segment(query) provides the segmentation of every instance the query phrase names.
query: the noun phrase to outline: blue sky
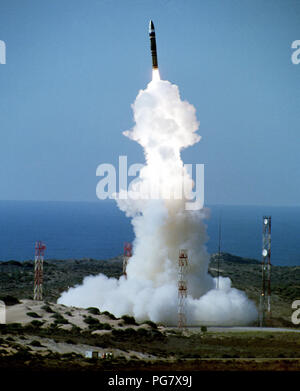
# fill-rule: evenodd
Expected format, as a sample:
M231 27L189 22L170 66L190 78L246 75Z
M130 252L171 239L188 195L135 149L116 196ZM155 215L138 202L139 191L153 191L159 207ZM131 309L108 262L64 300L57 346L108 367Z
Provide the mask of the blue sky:
M300 38L300 0L209 0L195 1L163 0L159 1L129 0L118 1L98 0L0 0L0 39L5 41L7 49L7 64L0 67L0 200L96 200L96 167L101 163L117 164L119 155L128 155L129 163L144 162L142 147L123 136L121 132L133 126L131 106L139 90L145 88L151 77L151 61L148 36L148 21L153 18L156 28L158 54L161 76L178 85L182 96L196 107L202 141L182 153L184 163L205 163L205 202L213 204L300 205L299 147L300 143L300 66L291 63L292 42Z

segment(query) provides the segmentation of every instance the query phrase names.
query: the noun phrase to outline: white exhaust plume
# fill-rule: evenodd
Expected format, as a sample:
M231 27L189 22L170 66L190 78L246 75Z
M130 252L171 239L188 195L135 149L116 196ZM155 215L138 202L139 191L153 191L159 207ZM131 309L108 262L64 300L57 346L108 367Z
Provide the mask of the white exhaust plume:
M129 260L127 268L127 280L123 275L119 280L102 275L85 277L82 285L71 288L59 298L58 303L84 307L96 306L102 311L108 311L119 317L125 314L133 315L139 322L147 319L169 325L177 325L177 305L178 255L181 248L188 250L189 266L187 275L188 293L186 305L188 325L246 325L257 319L257 311L255 306L242 291L232 288L230 278L219 277L219 289L216 289L216 280L208 274L209 257L205 245L207 239L204 221L206 210L189 211L185 209L187 199L175 196L182 193L182 187L187 195L193 190L193 181L184 168L180 155L181 150L198 142L201 138L196 133L199 125L195 113L195 108L187 102L180 99L178 87L167 81L162 81L157 74L144 90L140 91L133 106L135 125L131 131L123 132L127 137L138 142L144 149L146 165L141 169L139 179L131 188L131 197L117 200L118 206L131 220L135 235L133 246L133 255Z

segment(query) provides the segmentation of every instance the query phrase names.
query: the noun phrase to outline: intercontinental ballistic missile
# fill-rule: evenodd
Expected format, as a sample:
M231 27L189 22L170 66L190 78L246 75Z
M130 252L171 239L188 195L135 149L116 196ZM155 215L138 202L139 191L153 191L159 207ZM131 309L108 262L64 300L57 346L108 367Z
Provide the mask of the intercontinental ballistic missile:
M157 53L156 44L155 30L154 25L152 20L150 20L149 25L149 31L150 45L152 60L152 68L154 69L158 69Z

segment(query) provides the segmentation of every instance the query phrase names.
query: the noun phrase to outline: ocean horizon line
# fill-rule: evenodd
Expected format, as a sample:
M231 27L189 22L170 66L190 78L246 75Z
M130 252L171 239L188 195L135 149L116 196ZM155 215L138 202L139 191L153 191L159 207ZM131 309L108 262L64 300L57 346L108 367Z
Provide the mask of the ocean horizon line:
M117 201L114 199L107 198L109 199L101 200L46 200L19 200L15 199L11 200L4 199L0 199L0 202L17 202L34 203L32 202L41 203L84 203L93 204L106 202L110 202L114 203ZM234 206L241 207L257 207L292 208L300 208L300 204L298 205L271 204L263 204L231 203L233 204L225 203L227 204L219 203L208 203L203 206L205 207L216 207L214 206L220 207L224 206L225 207L236 207Z

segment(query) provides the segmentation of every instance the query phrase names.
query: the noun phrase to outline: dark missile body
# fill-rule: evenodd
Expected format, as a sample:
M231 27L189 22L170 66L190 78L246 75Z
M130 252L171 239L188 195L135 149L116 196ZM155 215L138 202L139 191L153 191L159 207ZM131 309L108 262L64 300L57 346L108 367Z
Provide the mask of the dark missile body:
M154 24L153 24L152 20L150 20L149 27L149 31L150 45L152 60L152 68L154 69L158 69L157 53L156 44L156 40Z

